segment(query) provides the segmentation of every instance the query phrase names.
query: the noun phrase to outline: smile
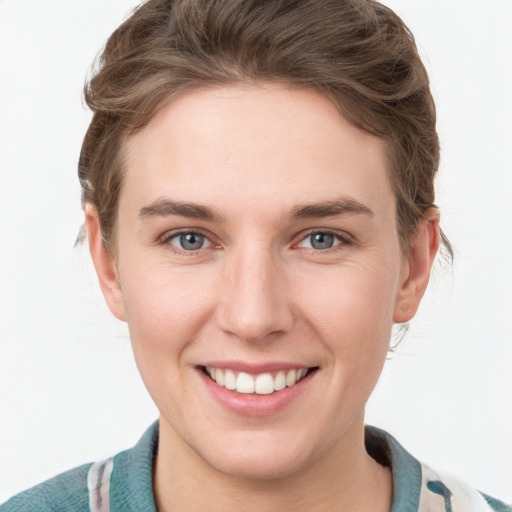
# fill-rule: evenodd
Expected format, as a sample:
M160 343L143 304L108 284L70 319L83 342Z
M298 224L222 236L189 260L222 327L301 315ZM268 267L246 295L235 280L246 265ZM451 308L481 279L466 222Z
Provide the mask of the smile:
M203 368L205 373L220 386L232 391L243 394L269 395L295 385L305 377L309 372L310 368L301 368L279 371L270 373L268 372L254 375L244 372L238 372L228 369L224 369L207 366Z

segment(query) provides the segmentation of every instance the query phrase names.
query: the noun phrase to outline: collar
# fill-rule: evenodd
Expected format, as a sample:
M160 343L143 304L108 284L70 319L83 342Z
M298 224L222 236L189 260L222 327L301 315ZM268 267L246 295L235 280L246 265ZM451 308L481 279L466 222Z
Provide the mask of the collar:
M146 512L157 512L153 492L153 462L156 455L158 443L158 420L148 428L139 441L132 449L119 453L114 459L114 466L111 479L110 496L110 502L111 512L138 512L142 510Z
M111 483L110 496L112 512L138 512L142 510L149 512L156 512L153 491L153 462L156 454L158 443L158 420L147 429L147 430L133 449L122 452L115 457ZM368 425L365 429L365 443L368 453L379 463L391 468L393 477L393 493L392 512L418 512L422 477L421 464L400 445L397 440L384 431Z
M375 427L367 426L365 429L365 443L368 454L378 462L383 465L391 468L393 479L393 495L392 508L391 512L417 512L419 508L422 480L422 473L421 464L408 452L401 446L395 438L386 432Z

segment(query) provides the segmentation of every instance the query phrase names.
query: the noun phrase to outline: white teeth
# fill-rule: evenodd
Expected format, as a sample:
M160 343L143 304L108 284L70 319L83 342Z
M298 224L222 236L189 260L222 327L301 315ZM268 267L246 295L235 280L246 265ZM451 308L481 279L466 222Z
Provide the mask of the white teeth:
M215 379L216 381L219 386L223 386L225 385L224 372L220 371L216 371L215 375Z
M255 383L253 377L246 373L242 372L238 375L236 382L236 392L247 394L254 393L255 387Z
M269 372L264 374L261 374L256 377L255 384L255 390L256 394L266 395L274 392L274 380Z
M231 390L235 390L236 388L236 377L234 373L230 370L226 370L224 381L224 385L227 389Z
M286 379L285 375L283 371L280 371L276 376L274 384L274 387L276 391L282 390L282 389L286 388Z
M308 372L307 368L294 369L287 371L278 371L274 378L269 372L253 376L245 372L240 372L237 376L233 370L225 370L220 368L206 367L206 372L219 386L224 387L229 390L244 394L250 394L255 393L261 395L267 395L294 385L303 378Z
M296 370L290 370L287 375L286 378L286 385L289 387L293 385L297 382L297 379Z

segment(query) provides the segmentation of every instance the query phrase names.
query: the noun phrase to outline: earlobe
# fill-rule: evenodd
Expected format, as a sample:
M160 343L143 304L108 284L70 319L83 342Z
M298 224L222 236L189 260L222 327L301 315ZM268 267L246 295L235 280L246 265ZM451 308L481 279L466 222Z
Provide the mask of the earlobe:
M114 258L106 248L102 236L98 212L95 206L88 202L84 207L85 215L85 222L87 233L89 248L99 281L101 289L107 304L112 313L120 320L125 321L125 315L123 299L117 271Z
M432 266L439 248L440 240L439 226L440 216L438 208L430 208L425 214L424 218L420 220L416 231L412 238L411 245L407 260L404 264L404 270L400 287L396 299L393 319L394 323L403 323L411 320L416 313L429 281Z

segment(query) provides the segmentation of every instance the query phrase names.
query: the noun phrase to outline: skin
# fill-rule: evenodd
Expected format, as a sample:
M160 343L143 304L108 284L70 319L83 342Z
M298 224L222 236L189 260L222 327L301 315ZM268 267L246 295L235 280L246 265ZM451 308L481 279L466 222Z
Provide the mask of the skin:
M126 170L119 203L115 255L109 254L102 243L97 213L93 205L86 206L86 222L91 252L105 298L115 317L128 322L134 353L141 375L161 414L159 447L153 484L159 510L353 510L390 511L393 486L389 470L376 463L364 450L364 406L379 377L388 351L392 323L411 320L426 288L439 241L437 210L429 210L414 234L409 254L401 250L396 228L395 202L388 178L387 161L384 142L348 124L329 101L314 91L263 85L226 87L189 92L165 106L151 123L128 141L125 151ZM221 405L205 387L205 376L198 368L212 360L226 365L284 363L316 369L291 402L273 414L241 415ZM205 236L205 244L199 250L185 251L176 232L194 232ZM320 249L312 247L311 233L333 233L333 247ZM196 209L176 212L175 203L194 203ZM207 207L211 218L199 215Z

